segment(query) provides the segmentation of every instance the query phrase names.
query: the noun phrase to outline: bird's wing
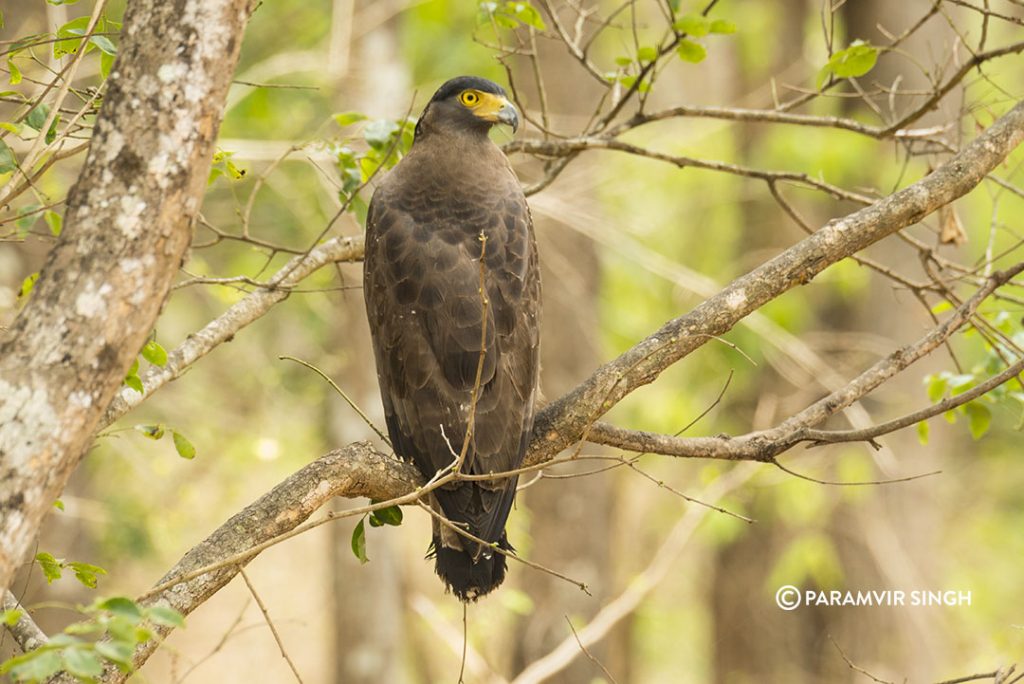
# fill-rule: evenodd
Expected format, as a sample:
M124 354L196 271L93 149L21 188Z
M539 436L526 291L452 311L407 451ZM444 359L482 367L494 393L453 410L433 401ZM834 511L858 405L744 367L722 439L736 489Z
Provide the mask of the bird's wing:
M510 193L491 210L462 217L454 210L437 214L435 220L425 224L382 193L374 196L368 221L365 263L365 292L387 422L396 452L415 463L426 477L451 463L462 448L479 365L481 369L473 435L463 471L483 474L513 469L521 463L533 417L533 395L537 384L539 283L529 213L521 194ZM513 480L453 488L438 495L449 517L466 521L481 534L500 522L496 533L500 535L514 491ZM483 277L487 294L486 307L480 294L480 231L485 234Z

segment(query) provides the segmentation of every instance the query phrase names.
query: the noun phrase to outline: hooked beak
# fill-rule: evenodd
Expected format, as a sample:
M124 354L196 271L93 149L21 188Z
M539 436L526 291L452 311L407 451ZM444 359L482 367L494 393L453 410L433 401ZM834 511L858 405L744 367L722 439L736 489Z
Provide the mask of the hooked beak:
M501 123L510 126L516 132L519 125L519 114L514 105L501 95L487 93L482 96L482 101L479 106L474 109L474 114L478 117L493 124Z
M513 133L515 133L519 126L519 117L518 112L514 106L510 103L507 102L497 111L496 118L498 122L508 125L513 129Z

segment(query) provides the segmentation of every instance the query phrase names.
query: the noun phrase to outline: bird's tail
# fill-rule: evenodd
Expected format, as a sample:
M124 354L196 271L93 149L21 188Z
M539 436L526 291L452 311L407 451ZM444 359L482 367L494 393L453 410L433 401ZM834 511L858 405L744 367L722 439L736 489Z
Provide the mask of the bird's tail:
M477 560L473 559L472 552L443 546L439 537L434 537L435 571L449 589L463 602L474 601L496 589L506 577L506 555L486 548ZM504 531L498 542L498 548L510 552L514 550L508 542ZM465 546L477 546L471 542L467 542Z

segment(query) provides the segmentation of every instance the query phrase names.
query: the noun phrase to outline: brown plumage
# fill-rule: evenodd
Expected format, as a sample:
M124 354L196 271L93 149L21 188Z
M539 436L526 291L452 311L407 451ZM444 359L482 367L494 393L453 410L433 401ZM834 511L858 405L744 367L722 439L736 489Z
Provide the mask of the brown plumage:
M522 189L503 153L487 136L494 123L518 124L518 117L499 86L482 78L460 77L447 82L437 91L419 119L412 148L374 192L367 221L364 290L388 432L397 455L413 462L427 479L452 463L464 442L481 350L484 354L472 437L462 471L478 475L518 469L522 461L532 428L538 373L540 283L532 222ZM517 477L494 480L457 482L434 491L443 515L473 535L511 551L504 529L514 499ZM505 577L505 556L465 538L435 521L433 539L437 574L462 601L473 600L497 587ZM483 271L488 303L485 310L479 290L482 234L486 236Z

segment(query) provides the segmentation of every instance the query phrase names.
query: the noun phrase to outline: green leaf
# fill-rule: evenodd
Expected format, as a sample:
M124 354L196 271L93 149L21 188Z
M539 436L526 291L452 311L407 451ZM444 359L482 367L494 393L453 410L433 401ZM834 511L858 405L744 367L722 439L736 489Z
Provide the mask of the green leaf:
M658 50L652 46L644 46L639 48L637 55L637 60L643 62L651 62L656 60L658 56Z
M952 309L953 305L947 300L943 300L934 305L931 309L932 314L939 314Z
M929 433L930 429L927 420L922 420L917 425L917 431L919 443L922 445L927 445L929 440Z
M61 234L62 230L63 217L59 214L49 210L44 213L44 219L50 229L52 235L56 237Z
M21 299L27 298L34 288L40 274L37 272L28 276L23 280L18 294L18 298Z
M67 567L74 572L76 579L84 585L89 588L95 589L98 581L96 576L108 574L104 568L90 564L78 561L67 563Z
M673 23L673 27L677 33L684 33L694 37L702 37L707 35L711 30L711 21L707 18L703 16L690 14L682 17Z
M161 439L165 433L165 428L162 424L150 425L140 424L132 426L134 427L132 428L141 433L148 438L155 440Z
M50 126L45 135L44 141L48 144L53 143L57 136L57 129L61 119L61 115L57 114L54 118Z
M121 640L113 641L98 641L95 646L97 652L105 658L119 665L130 669L134 646L133 642Z
M68 648L63 651L63 667L69 673L80 678L94 678L100 676L103 672L104 667L96 651L90 648Z
M933 374L925 377L925 381L927 388L926 390L928 398L931 403L938 403L943 397L947 390L947 378L942 374Z
M351 547L354 554L361 564L365 564L369 561L366 550L366 542L364 521L360 520L354 528L351 541Z
M7 62L9 73L9 83L12 85L17 85L21 83L23 77L20 69L16 64L14 58L14 53L8 56Z
M38 131L42 129L50 112L50 108L46 103L41 103L31 110L25 120L25 123L32 128Z
M991 412L988 407L977 401L971 401L965 405L969 423L969 429L973 439L978 440L987 432L991 424L992 416Z
M196 455L196 450L194 446L187 438L177 431L172 431L172 435L175 448L180 457L187 459L193 459Z
M65 506L62 500L60 499L56 499L53 504L54 508L59 509L57 510L63 511L65 510Z
M0 174L3 174L11 172L17 169L17 163L13 152L6 142L0 139Z
M13 627L20 619L23 613L20 609L8 609L10 610L0 611L0 623L10 627Z
M117 52L117 49L114 43L106 36L95 35L90 37L90 41L105 54L112 56L116 56Z
M58 40L53 43L53 54L54 58L59 58L69 54L75 54L78 50L81 44L81 36L83 36L91 18L86 15L72 20L60 27L57 32L56 37L63 40Z
M947 377L947 382L952 391L951 394L954 396L961 394L975 385L975 376L972 374L954 374Z
M108 78L115 60L115 56L104 52L100 56L100 72L103 79Z
M61 656L60 651L40 648L7 661L3 667L11 666L6 670L0 669L13 675L15 680L24 681L41 681L47 679L61 669Z
M693 63L698 63L702 61L706 58L706 51L703 46L690 40L682 39L676 49L678 56L685 61Z
M105 631L105 627L94 620L87 621L73 623L64 628L64 632L68 634L90 634L99 633Z
M166 627L181 628L185 626L184 618L180 612L169 607L163 606L154 606L147 609L145 614L147 618L155 624Z
M355 123L366 120L368 117L363 113L352 111L334 114L332 117L340 127L346 127Z
M140 394L144 394L144 387L140 378L136 375L130 375L125 377L124 382L125 385L134 390Z
M363 132L363 136L367 143L374 149L380 151L386 149L395 133L399 130L399 126L395 121L386 119L379 119L373 121L367 125Z
M633 75L625 75L620 78L619 81L628 88L633 88L637 83L638 77ZM645 80L638 83L640 84L636 86L636 90L640 92L647 92L650 86L648 81Z
M61 570L62 566L62 562L49 553L41 552L36 555L35 559L39 564L41 569L49 584L56 580L61 578L62 574Z
M166 365L168 358L166 350L158 343L154 340L151 340L144 345L141 351L141 355L152 364L162 367Z
M864 76L876 65L878 54L878 48L862 41L856 41L846 49L834 54L830 61L833 65L833 71L839 77L847 78Z
M41 205L32 203L20 208L17 215L18 217L15 224L19 230L20 237L25 237L39 218L39 212Z
M827 64L822 67L817 76L816 85L819 91L830 75L839 78L853 78L865 75L876 65L879 49L861 40L856 40L848 47L833 54Z
M539 11L527 2L506 2L506 11L509 11L517 19L524 24L530 26L539 31L545 30L546 26Z
M711 33L720 34L731 34L737 32L737 27L732 21L721 19L717 19L712 21L709 28Z
M371 520L371 525L376 526L387 525L396 526L401 525L403 518L403 514L400 507L396 505L374 511L370 514ZM376 525L373 524L376 520Z
M116 596L101 600L93 606L97 609L108 611L114 615L124 617L134 624L142 620L142 613L138 605L132 600L128 598Z

